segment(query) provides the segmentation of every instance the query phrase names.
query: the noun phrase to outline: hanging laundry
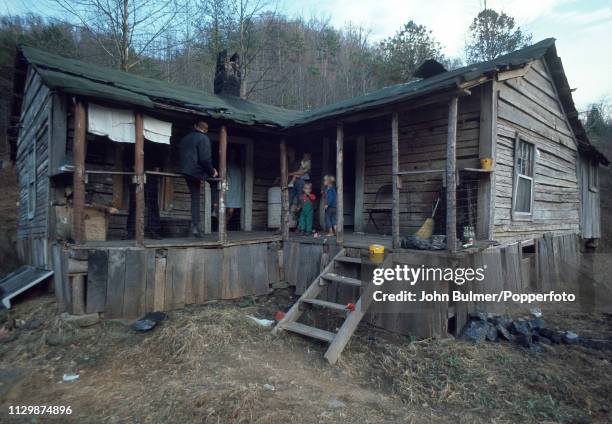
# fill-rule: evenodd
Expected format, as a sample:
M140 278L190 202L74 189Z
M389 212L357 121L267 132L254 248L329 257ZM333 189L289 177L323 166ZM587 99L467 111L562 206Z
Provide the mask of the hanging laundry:
M172 124L169 122L167 122L145 115L143 120L144 134L144 138L152 142L166 144L170 144L170 138L172 134Z
M107 108L96 104L90 103L88 109L88 132L98 135L105 136L116 142L131 143L135 143L135 118L132 110Z

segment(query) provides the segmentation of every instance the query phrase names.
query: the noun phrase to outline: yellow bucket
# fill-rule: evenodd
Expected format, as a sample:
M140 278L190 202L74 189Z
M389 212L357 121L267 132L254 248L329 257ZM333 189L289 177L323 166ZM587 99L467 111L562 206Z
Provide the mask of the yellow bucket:
M481 158L480 161L481 169L488 171L492 171L493 167L493 159L491 158Z
M369 246L369 257L371 262L375 264L379 264L383 262L384 260L384 246L379 244L374 244Z

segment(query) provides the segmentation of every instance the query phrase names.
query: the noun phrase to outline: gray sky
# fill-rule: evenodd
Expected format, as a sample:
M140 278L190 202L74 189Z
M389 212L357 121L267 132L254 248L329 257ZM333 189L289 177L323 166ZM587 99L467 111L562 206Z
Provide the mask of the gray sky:
M556 38L558 53L562 59L571 87L577 89L573 94L578 108L583 109L590 103L612 94L612 0L487 0L487 6L498 11L504 11L515 18L520 26L533 34L533 42L550 37ZM483 7L483 0L277 0L279 12L292 16L328 18L334 27L343 27L350 23L357 24L371 31L371 41L378 41L393 34L405 23L411 19L430 28L438 40L443 44L445 53L450 56L463 56L466 30L474 17ZM2 13L18 14L28 11L44 14L53 13L47 0L34 1L28 0L0 0L0 6L4 3Z

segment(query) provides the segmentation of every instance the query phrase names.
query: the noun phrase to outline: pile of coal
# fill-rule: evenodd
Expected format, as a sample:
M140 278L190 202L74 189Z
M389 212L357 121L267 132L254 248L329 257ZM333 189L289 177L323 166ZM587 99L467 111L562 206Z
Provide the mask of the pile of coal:
M561 331L548 328L544 320L540 316L529 319L513 319L506 315L500 315L478 312L469 314L469 320L462 329L460 339L474 343L480 343L486 340L490 342L506 341L514 343L531 350L540 351L542 344L575 344L579 343L586 345L574 331Z

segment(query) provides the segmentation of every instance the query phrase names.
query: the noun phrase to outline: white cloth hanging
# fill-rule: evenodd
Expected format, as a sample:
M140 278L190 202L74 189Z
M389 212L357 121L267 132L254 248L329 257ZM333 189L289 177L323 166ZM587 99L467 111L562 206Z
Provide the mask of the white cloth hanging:
M113 141L125 143L135 143L135 117L132 110L118 109L110 108L90 103L88 109L88 130L90 133L102 136L106 136ZM143 118L143 126L144 138L152 142L166 144L170 144L170 139L172 132L172 124L146 115Z
M88 132L98 135L105 136L116 142L131 143L135 143L135 118L132 110L118 109L114 109L90 103L88 107Z
M144 136L147 140L158 143L166 144L170 144L170 138L172 134L172 124L169 122L162 121L152 117L145 115L143 119Z

